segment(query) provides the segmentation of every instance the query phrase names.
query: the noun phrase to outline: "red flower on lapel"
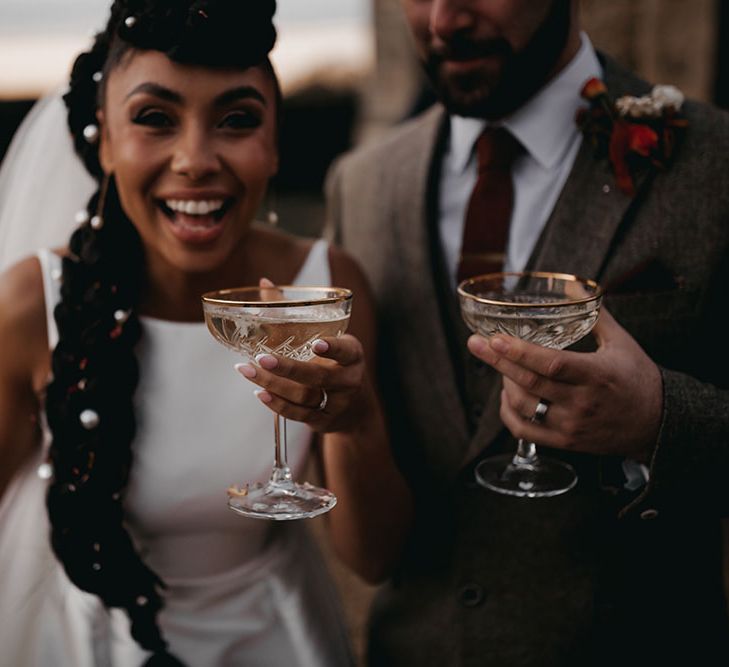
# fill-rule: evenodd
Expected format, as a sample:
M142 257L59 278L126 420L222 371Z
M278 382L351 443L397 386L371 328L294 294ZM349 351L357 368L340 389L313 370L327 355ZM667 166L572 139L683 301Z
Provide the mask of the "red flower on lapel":
M623 96L613 103L603 82L594 77L586 82L582 90L582 96L590 102L590 108L579 109L576 120L582 131L592 143L598 157L608 156L620 190L631 196L635 193L634 173L650 166L660 169L667 168L677 142L676 132L685 129L687 121L679 114L684 98L682 93L672 86L655 86L649 95L639 97Z

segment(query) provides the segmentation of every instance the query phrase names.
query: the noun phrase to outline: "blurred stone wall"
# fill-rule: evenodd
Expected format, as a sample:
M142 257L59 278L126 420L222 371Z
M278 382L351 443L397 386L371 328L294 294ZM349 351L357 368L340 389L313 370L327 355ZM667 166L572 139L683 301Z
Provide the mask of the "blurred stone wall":
M713 101L716 72L720 0L610 0L582 0L582 23L595 45L653 83L670 83L679 87L688 96L705 101Z

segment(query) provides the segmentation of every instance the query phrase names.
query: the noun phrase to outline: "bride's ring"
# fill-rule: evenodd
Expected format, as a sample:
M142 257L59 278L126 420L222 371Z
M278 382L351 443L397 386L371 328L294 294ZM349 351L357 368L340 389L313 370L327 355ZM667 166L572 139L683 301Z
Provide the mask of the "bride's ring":
M321 388L322 394L322 398L317 408L318 411L322 411L325 409L328 402L328 395L325 389Z
M539 400L536 406L534 414L530 420L534 423L540 424L545 421L547 412L549 408L549 404L543 399L539 399Z

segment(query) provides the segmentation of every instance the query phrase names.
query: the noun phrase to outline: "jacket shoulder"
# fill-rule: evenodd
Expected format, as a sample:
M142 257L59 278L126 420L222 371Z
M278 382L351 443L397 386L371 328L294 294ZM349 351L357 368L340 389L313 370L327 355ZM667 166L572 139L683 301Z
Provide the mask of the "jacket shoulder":
M380 171L388 165L421 147L424 142L434 142L445 116L445 111L442 106L436 104L415 117L407 120L388 130L383 136L371 141L343 154L333 163L332 170L340 174L355 173L360 175L368 170Z

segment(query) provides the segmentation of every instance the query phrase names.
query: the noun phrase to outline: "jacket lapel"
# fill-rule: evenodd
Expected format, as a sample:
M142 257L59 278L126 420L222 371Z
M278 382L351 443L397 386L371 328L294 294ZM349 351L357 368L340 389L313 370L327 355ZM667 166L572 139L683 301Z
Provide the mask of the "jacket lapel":
M606 261L622 226L632 220L631 209L640 202L654 172L651 168L635 174L635 193L629 196L618 189L610 162L606 159L597 159L589 142L583 141L568 179L527 265L531 269L566 272L597 280L601 279ZM625 94L638 95L648 92L649 85L621 69L610 59L602 56L606 85L613 100Z
M394 213L390 222L394 230L395 248L399 263L397 288L402 295L400 301L402 321L412 323L411 344L416 351L422 377L426 378L424 386L410 388L417 393L419 405L424 406L418 417L427 425L428 440L435 445L425 454L431 460L431 469L450 479L458 473L469 439L467 422L459 391L443 322L440 315L427 220L438 213L432 210L429 187L441 161L437 151L447 118L441 106L437 106L423 117L418 130L408 143L408 150L401 155L391 155L400 168L390 185L393 204L386 209Z
M635 193L630 197L617 188L611 166L607 159L596 160L590 142L583 141L567 181L527 265L528 269L568 273L600 281L607 261L623 226L633 220L632 209L639 204L652 179L653 170L647 170L635 176ZM468 447L463 465L474 458L497 437L504 427L499 416L501 378L494 372L490 377L485 408L477 430ZM648 89L648 85L622 70L609 59L604 57L605 81L612 98L626 94L641 95Z
M644 189L650 181L650 170L635 176L635 195L626 195L615 186L613 173L607 160L596 161L588 142L583 142L578 154L571 174L528 264L530 269L570 273L586 278L601 280L604 266L621 226L629 221L631 208L639 201Z

